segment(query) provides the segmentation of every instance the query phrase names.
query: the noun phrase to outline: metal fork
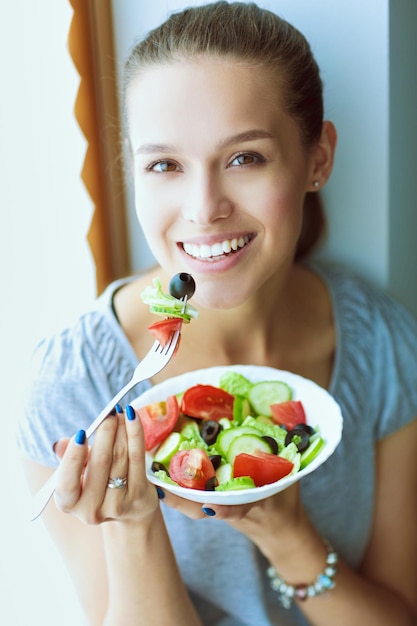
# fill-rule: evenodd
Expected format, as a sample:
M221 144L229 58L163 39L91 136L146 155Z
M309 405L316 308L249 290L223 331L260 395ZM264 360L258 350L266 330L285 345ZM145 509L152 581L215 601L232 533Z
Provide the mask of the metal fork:
M170 340L163 348L157 340L148 352L138 365L135 370L129 382L115 395L91 424L86 431L87 440L94 433L99 426L109 415L124 396L136 385L140 382L155 375L163 369L168 363L173 355L179 339L180 331L175 331L172 335ZM29 518L32 521L39 517L48 503L54 492L57 484L58 472L58 467L39 491L33 496L31 504L31 510Z

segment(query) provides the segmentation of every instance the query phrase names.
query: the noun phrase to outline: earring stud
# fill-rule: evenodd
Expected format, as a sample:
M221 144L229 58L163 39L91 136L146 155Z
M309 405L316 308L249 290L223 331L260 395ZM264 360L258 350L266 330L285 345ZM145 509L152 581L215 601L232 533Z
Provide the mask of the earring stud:
M318 188L320 184L318 180L315 180L313 183L313 184L316 189Z

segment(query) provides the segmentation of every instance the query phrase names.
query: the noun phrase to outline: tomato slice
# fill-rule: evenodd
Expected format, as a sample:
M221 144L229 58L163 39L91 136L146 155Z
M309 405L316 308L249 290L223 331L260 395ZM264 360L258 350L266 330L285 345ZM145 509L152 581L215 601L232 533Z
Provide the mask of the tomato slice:
M224 417L233 420L233 410L234 396L223 390L215 386L198 384L186 390L183 395L181 407L181 411L188 416L205 420L218 420Z
M168 396L167 401L157 402L138 409L138 413L141 420L144 433L145 445L146 450L149 451L164 440L173 430L178 419L179 413L179 407L176 395Z
M235 458L233 466L233 477L250 476L257 487L275 482L290 473L293 467L293 463L285 458L262 451L258 451L254 454L240 453Z
M183 487L194 489L205 490L207 482L211 479L215 477L215 470L205 450L196 448L180 451L174 454L170 461L169 472L171 479Z
M163 347L169 342L172 333L178 330L181 331L183 320L180 318L171 317L156 321L147 328L150 333L156 338ZM175 353L179 346L179 340L175 350Z
M302 402L295 400L290 400L271 405L272 418L275 423L286 428L288 430L292 430L297 424L306 423L306 416Z

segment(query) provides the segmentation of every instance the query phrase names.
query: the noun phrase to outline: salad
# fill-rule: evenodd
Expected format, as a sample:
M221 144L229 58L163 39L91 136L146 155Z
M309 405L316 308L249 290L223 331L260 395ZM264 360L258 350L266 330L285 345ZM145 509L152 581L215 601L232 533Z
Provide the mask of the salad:
M206 384L194 384L180 393L170 395L163 401L150 403L138 409L144 432L146 449L152 456L151 471L156 478L165 483L195 490L222 492L251 489L274 483L282 478L296 473L308 466L324 447L325 441L318 426L308 425L302 401L293 398L293 388L286 382L278 380L264 380L253 382L237 371L227 369L220 375L218 385Z
M194 295L196 285L193 277L187 273L179 273L172 277L169 283L169 293L164 293L161 281L159 277L153 278L153 286L148 286L142 291L141 296L143 302L148 305L151 312L164 318L155 322L148 327L149 332L156 338L163 347L169 342L173 332L180 331L183 323L188 323L193 319L198 318L198 310L187 302ZM178 341L177 348L180 346Z

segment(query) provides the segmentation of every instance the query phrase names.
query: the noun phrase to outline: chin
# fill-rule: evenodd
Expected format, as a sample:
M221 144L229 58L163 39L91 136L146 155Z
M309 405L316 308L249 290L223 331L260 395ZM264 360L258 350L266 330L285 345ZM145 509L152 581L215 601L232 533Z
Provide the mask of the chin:
M209 310L230 310L238 307L244 303L248 299L248 295L246 292L223 289L216 285L207 286L199 284L196 280L197 286L195 295L193 298L193 303L196 307L200 306Z

